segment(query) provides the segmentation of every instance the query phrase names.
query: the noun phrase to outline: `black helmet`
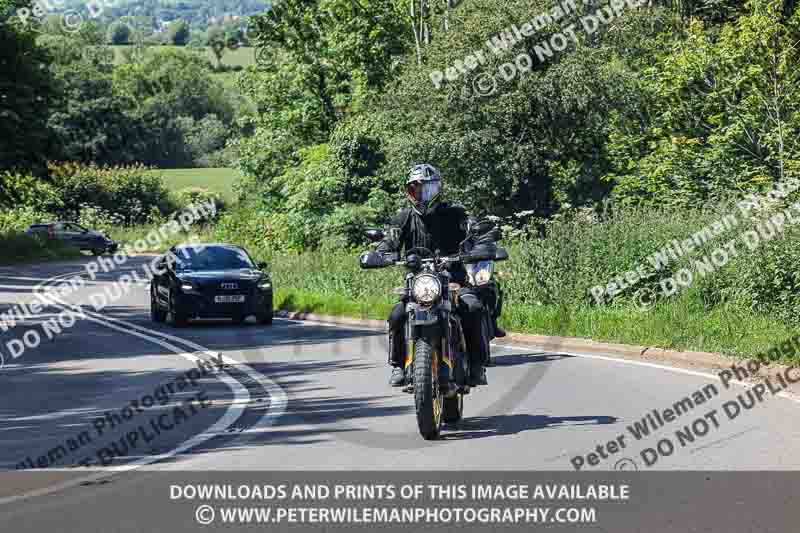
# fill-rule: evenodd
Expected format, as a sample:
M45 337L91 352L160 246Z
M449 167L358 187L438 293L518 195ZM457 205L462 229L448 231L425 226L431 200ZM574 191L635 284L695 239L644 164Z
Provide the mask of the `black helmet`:
M423 214L438 201L441 192L442 180L440 172L434 166L427 164L420 164L411 168L406 183L406 194L413 207L418 213Z

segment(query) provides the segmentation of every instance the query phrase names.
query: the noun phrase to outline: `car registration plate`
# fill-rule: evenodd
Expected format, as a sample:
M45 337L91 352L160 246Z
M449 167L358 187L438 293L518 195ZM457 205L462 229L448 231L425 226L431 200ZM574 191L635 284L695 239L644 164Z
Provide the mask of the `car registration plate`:
M241 303L245 302L245 295L220 295L215 297L215 303Z

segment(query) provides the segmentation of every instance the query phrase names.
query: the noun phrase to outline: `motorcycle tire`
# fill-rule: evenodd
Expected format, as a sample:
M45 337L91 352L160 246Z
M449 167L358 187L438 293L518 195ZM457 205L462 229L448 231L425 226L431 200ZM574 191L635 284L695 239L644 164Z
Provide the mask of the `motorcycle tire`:
M484 358L484 365L488 367L496 366L494 359L491 355L491 335L490 337L491 326L488 315L484 314L481 320L481 330L479 333L479 339L481 351Z
M442 418L443 397L438 385L438 370L439 358L430 341L423 337L419 337L414 344L414 390L416 413L417 420L420 433L425 440L436 440L440 434Z

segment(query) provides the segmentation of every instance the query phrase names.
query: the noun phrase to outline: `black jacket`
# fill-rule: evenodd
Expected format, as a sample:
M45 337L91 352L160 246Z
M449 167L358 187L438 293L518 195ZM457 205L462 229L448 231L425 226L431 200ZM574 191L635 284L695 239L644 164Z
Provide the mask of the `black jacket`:
M390 228L396 228L395 233L391 232L378 246L377 251L381 253L406 251L416 247L424 247L435 253L438 249L442 255L459 254L459 244L466 239L468 218L465 209L461 206L444 203L439 203L423 216L411 208L402 209L390 222Z

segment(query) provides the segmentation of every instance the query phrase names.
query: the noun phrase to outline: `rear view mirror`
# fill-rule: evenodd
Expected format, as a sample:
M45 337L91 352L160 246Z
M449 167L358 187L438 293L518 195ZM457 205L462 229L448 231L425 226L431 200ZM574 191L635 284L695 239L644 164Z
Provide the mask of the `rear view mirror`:
M504 261L509 259L509 256L505 248L498 247L495 254L495 260L498 261Z
M379 229L370 229L365 232L367 238L372 242L378 242L384 239L385 235L383 231Z

